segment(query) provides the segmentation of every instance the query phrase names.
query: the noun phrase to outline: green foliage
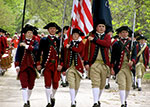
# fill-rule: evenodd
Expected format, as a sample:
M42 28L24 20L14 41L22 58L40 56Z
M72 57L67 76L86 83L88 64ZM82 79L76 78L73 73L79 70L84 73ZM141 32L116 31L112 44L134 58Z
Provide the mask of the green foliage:
M8 5L7 6L3 0L0 0L1 5L0 8L0 27L7 30L9 32L13 32L14 31L14 27L15 17L13 16L13 12L12 12L10 7Z

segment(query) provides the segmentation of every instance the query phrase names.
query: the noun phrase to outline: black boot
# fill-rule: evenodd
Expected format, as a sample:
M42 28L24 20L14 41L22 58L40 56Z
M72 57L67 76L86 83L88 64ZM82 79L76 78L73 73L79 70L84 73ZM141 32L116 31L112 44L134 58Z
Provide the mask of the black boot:
M123 105L122 103L121 107L125 107L124 103Z
M30 101L27 101L28 106L30 107Z
M28 104L25 103L23 107L29 107Z
M62 87L66 87L68 85L66 83L62 83Z
M109 89L110 88L110 84L108 83L109 84L105 86L105 89Z
M101 107L101 104L99 100L98 103L99 107Z
M52 107L50 103L48 103L46 107Z
M55 99L53 98L51 98L51 107L54 107L55 103Z

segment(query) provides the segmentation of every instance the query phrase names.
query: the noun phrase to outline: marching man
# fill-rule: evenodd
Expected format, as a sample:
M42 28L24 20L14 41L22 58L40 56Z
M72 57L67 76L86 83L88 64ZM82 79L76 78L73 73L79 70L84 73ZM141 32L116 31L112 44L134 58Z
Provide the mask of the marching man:
M71 100L71 107L76 107L76 103L75 99L78 92L79 87L83 72L84 72L83 69L83 61L82 61L84 54L84 45L82 41L82 38L79 36L84 36L84 32L83 34L79 29L75 28L74 28L72 32L72 37L73 39L70 44L67 44L65 49L64 51L65 53L63 54L67 56L64 57L64 65L67 64L66 66L67 70L66 73L67 71L67 79L69 84ZM67 50L68 47L68 52Z
M104 20L100 20L95 23L94 30L92 36L89 36L87 41L85 45L85 66L88 72L90 70L89 74L92 82L92 87L94 103L93 107L100 107L100 100L99 102L102 93L105 86L106 80L106 78L108 74L108 71L110 74L110 67L109 69L110 64L109 59L109 50L111 43L111 39L110 35L106 34L105 35L106 27L105 22Z
M46 107L54 107L55 103L55 94L57 90L59 83L60 76L60 72L62 68L62 66L60 65L58 65L58 61L59 47L60 42L56 36L55 37L56 31L56 30L60 28L59 27L56 23L52 22L48 24L43 28L46 29L47 29L49 33L48 37L43 37L40 42L38 54L37 57L38 55L37 64L37 70L41 70L41 68L45 69L43 71L45 83L45 87L46 91L47 101L48 103ZM40 57L42 54L42 63L40 63ZM52 94L51 91L51 85L53 89L52 90Z
M138 86L136 87L138 87L138 91L141 91L142 90L141 85L141 81L145 71L146 71L146 68L149 68L149 49L146 42L147 38L146 37L141 35L139 38L137 38L139 41L139 43L136 48L137 50L136 66L136 73Z
M116 42L114 44L112 47L111 63L112 65L111 72L113 72L115 67L115 73L117 78L117 82L119 87L120 93L121 107L127 107L127 101L126 101L130 91L132 83L132 78L131 69L133 64L135 64L136 56L136 50L135 46L132 47L134 47L132 51L131 60L130 57L131 45L131 41L128 36L129 36L129 32L131 31L128 26L123 26L119 28L121 33L121 35L120 39Z
M39 45L37 40L36 40L34 35L33 34L34 29L33 26L29 25L26 25L23 29L22 33L24 33L21 38L22 38L18 46L16 54L15 63L16 70L18 74L18 78L20 81L22 88L22 92L24 103L24 107L30 107L30 102L29 102L33 87L34 87L35 80L37 75L36 74L36 69L35 71L36 63L36 56Z

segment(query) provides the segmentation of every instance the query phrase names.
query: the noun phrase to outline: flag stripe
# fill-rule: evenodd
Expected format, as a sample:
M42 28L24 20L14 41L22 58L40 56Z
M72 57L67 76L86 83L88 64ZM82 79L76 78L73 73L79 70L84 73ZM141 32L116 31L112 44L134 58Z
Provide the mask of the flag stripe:
M86 35L93 30L93 24L92 11L91 0L73 0L73 5L71 17L72 18L72 22L71 29L76 28L80 29L80 30ZM72 33L71 31L70 33Z

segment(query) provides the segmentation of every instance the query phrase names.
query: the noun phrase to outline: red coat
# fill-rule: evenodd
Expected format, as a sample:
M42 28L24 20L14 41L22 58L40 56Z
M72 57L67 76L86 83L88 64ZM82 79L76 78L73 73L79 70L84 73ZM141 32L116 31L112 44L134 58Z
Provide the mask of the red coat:
M149 47L147 45L146 47L142 53L139 57L136 57L136 63L140 62L139 61L140 56L142 55L144 64L146 68L149 64ZM140 45L138 43L136 47L137 51L137 55L141 49Z
M40 40L39 51L38 49L37 60L37 65L42 65L42 68L46 69L44 70L52 71L53 73L53 80L54 82L58 82L60 77L58 71L57 73L58 61L58 57L59 59L58 55L59 47L59 42L60 42L55 36L52 40L52 37L48 36L49 37L45 37ZM42 54L42 61L40 64L40 58Z
M100 47L102 55L102 56L104 63L108 65L109 67L110 65L109 57L108 54L109 56L109 51L111 44L111 39L110 35L106 34L102 35L101 38L98 38L96 35L92 34L92 37L94 37L94 40L90 42L88 39L85 45L85 55L84 59L85 61L85 65L88 64L91 66L95 61L97 57L99 48ZM90 48L90 52L89 50Z
M7 44L5 38L2 36L0 36L0 59L1 57L4 53L5 53L6 49L7 46L5 45Z
M64 51L64 61L63 66L64 64L65 69L67 69L72 65L72 61L74 61L74 65L77 70L82 74L83 72L83 62L81 60L83 59L84 55L84 45L82 41L81 42L77 42L74 46L72 41L71 44L72 44L70 48L70 49L65 48Z
M26 48L22 46L21 47L19 43L16 54L15 62L15 66L19 66L20 67L20 71L24 71L26 69L30 67L31 68L34 70L35 70L35 66L36 62L35 63L36 59L36 56L39 45L36 39L35 40L35 36L34 35L29 45L27 42L26 39L21 40L30 46L27 48L29 49L24 49Z

